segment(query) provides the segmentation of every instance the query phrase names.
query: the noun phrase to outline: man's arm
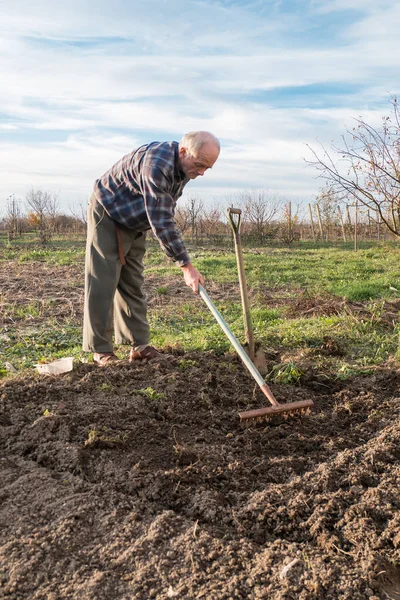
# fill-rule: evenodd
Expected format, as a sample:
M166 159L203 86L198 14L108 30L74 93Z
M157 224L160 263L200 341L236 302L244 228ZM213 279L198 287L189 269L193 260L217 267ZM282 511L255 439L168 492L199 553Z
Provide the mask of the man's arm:
M170 193L171 183L163 172L155 166L146 170L146 176L142 176L141 185L147 216L153 232L157 238L163 250L176 264L182 268L185 282L190 287L198 294L198 283L204 284L204 280L201 274L191 263L183 241L177 227L174 217L174 211L175 203Z
M153 164L151 164L143 169L141 176L141 188L146 212L149 223L154 234L158 240L162 249L179 267L190 263L190 259L176 224L174 217L174 211L175 203L170 191L172 186L168 178L163 171Z

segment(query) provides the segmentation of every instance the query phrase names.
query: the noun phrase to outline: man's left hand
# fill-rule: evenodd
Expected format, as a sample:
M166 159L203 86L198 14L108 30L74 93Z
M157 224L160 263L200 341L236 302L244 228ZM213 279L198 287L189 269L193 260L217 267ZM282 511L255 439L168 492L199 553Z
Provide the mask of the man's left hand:
M195 293L198 294L198 287L199 283L204 286L204 279L200 272L190 263L181 267L183 271L185 284L192 288Z

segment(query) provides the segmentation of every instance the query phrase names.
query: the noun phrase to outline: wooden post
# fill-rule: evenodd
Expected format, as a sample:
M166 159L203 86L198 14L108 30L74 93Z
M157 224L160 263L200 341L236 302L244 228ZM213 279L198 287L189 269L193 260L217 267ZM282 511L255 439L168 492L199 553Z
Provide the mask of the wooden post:
M370 212L369 208L367 211L368 223L368 236L372 241L372 221L370 213Z
M318 204L316 204L316 209L319 225L320 233L322 242L324 240L323 229L321 216L320 209Z
M396 219L394 206L392 204L391 211L392 223L394 231L397 231Z
M288 204L288 208L287 212L288 218L288 243L290 244L292 241L292 218L291 203L289 200Z
M310 219L310 222L312 234L313 240L315 243L315 233L313 221L313 217L312 212L311 205L309 202L308 207Z
M350 205L346 204L346 211L347 223L349 227L350 237L351 239L352 237L351 231L352 227L352 223L350 213L349 206Z
M358 238L357 240L358 234L358 201L356 198L355 211L354 231L354 250L357 251L358 249Z
M339 205L337 208L340 222L342 231L343 241L345 242L347 241L346 236L345 228L341 212Z

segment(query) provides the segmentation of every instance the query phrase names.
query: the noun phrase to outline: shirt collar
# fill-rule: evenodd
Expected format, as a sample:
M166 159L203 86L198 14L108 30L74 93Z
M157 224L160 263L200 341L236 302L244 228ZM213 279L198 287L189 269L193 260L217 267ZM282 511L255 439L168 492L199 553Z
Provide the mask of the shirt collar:
M175 159L175 175L177 178L179 180L186 183L189 181L189 177L188 179L185 174L179 167L179 143L177 142L173 142L174 147Z

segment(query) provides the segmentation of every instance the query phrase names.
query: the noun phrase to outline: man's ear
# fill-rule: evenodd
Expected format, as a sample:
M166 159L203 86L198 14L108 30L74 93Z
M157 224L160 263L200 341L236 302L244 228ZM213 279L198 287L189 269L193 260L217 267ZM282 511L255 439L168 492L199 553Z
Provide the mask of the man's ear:
M185 147L181 147L179 150L179 155L181 156L185 156L187 153L187 151Z

